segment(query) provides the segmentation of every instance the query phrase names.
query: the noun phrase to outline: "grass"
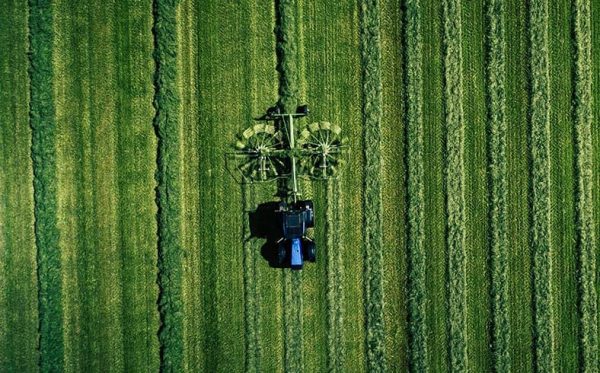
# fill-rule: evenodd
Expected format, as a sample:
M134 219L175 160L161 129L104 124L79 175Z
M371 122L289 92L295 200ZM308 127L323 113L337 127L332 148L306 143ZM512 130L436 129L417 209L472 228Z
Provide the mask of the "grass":
M508 249L506 220L507 216L507 174L506 153L507 133L506 112L506 66L505 11L504 1L490 1L487 10L487 15L489 22L487 39L488 43L488 62L487 69L488 93L488 110L490 141L489 147L490 161L491 202L492 206L490 215L492 234L491 239L492 295L493 319L493 329L494 369L498 372L507 372L511 370L510 347L510 328L508 308Z
M549 111L548 30L548 3L544 0L538 0L531 3L530 13L531 39L531 128L532 180L533 197L532 208L533 225L532 230L534 285L535 328L535 361L537 369L543 371L550 371L554 367L553 348L553 331L552 296L550 292L551 266L550 215L550 199L549 195L550 181L549 138L550 134Z
M364 224L365 244L364 248L365 264L364 272L366 325L367 370L377 372L386 370L384 350L383 284L382 269L382 208L382 191L379 177L381 170L381 118L382 114L381 81L381 57L379 27L379 2L375 0L365 0L360 3L361 19L360 35L363 77L363 96L364 146L365 168L364 191Z
M593 198L592 192L593 178L592 124L593 120L592 107L592 70L590 65L591 57L591 13L589 1L579 0L574 4L576 65L575 76L575 113L577 189L577 224L579 255L580 310L581 318L582 370L592 372L597 371L598 353L598 339L597 298L596 279L597 275L594 231Z
M448 0L444 4L445 96L447 143L446 186L447 190L448 242L449 335L450 365L453 371L465 371L467 358L466 341L466 298L465 215L464 206L465 202L464 191L464 129L462 63L461 40L462 36L461 27L461 12L460 1Z
M409 306L410 346L409 364L411 371L425 371L427 366L427 346L426 341L427 327L425 321L426 314L425 251L423 246L424 240L424 178L423 145L423 102L422 95L423 83L422 60L421 9L419 0L407 2L405 20L406 24L405 39L406 82L407 92L406 96L408 184L408 212L409 234L408 245L409 253L408 298Z
M158 259L159 309L161 317L161 328L159 334L161 353L161 371L181 371L183 367L183 348L182 337L183 321L181 237L180 233L181 205L179 164L180 141L179 134L178 109L180 98L177 88L177 41L176 37L177 23L177 9L178 1L158 0L154 3L155 21L154 29L155 35L155 57L157 68L155 77L156 93L155 100L156 116L154 122L158 137L157 185L158 227Z
M42 371L58 371L63 369L64 342L61 331L63 316L61 304L62 291L61 282L61 263L58 245L59 233L57 226L56 163L56 129L54 101L52 97L53 72L52 68L53 48L52 42L53 34L52 14L53 8L49 1L31 1L29 23L30 47L30 123L32 130L32 150L34 195L35 231L37 254L39 325L39 366Z

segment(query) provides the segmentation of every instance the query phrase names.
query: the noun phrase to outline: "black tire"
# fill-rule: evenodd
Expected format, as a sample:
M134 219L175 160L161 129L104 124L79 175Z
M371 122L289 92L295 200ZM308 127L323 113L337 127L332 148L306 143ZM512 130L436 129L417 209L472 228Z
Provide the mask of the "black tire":
M305 200L307 201L300 201L299 203L299 207L303 209L306 213L305 214L306 221L305 221L307 229L308 228L313 228L314 226L314 211L313 202L309 200Z
M304 245L304 254L305 260L309 261L314 263L316 260L316 245L314 241L308 240L304 240L303 247Z
M285 241L281 241L276 245L277 251L277 264L280 266L284 264L287 254L285 245Z

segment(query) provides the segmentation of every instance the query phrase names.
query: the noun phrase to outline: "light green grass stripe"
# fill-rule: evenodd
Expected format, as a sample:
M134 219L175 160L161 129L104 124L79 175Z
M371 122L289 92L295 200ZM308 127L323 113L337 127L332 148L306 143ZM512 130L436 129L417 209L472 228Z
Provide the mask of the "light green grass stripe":
M447 140L446 167L447 213L448 275L449 305L449 334L450 370L459 372L466 371L467 354L466 343L466 281L464 187L464 131L462 57L461 44L462 40L461 19L461 0L443 0L444 31L445 99Z
M180 99L177 84L177 19L176 19L178 0L155 0L154 5L155 60L157 67L155 78L156 92L154 102L156 113L154 124L158 137L157 179L158 229L158 259L159 309L162 323L159 333L159 338L161 353L160 371L171 372L180 372L183 367L183 337L182 268L182 252L180 232L181 205L180 186L180 146L178 112Z
M364 284L365 290L366 336L367 370L373 372L385 371L386 367L384 349L383 278L382 269L383 265L382 240L382 188L380 179L381 171L381 129L382 107L381 65L380 24L379 15L380 9L378 0L361 0L360 5L360 28L361 60L363 72L362 90L363 100L362 110L364 127L363 139L365 163L364 193L363 197L364 209L363 229L365 236L364 254L365 258Z
M256 256L261 247L256 244L258 240L251 238L249 219L245 219L244 223L243 238L243 243L244 254L243 258L244 300L244 309L245 363L245 372L260 372L260 355L258 335L259 315L257 301L257 295ZM255 205L254 191L251 186L245 184L242 186L243 200L243 207L245 212L250 211Z
M575 56L576 60L575 83L575 97L574 108L576 137L577 201L576 207L579 254L580 312L581 321L580 329L582 348L583 372L596 372L598 368L597 300L596 281L596 256L592 192L593 176L592 126L593 120L592 104L591 31L591 12L589 0L577 0L574 5L575 17Z
M52 83L53 75L52 62L53 50L52 46L53 40L52 2L48 0L30 0L29 32L30 38L30 123L32 130L32 153L34 180L34 204L36 244L37 248L39 313L39 367L42 372L63 370L63 355L64 347L62 331L61 282L61 267L58 243L59 235L57 224L56 153L55 147L56 133L55 112Z
M553 336L552 295L550 289L550 282L552 274L551 257L550 216L550 173L549 144L550 134L549 111L550 107L549 94L548 20L548 0L532 0L530 4L531 90L531 142L533 190L532 214L533 234L534 309L534 337L536 370L544 372L548 372L554 370L553 343Z
M408 256L409 260L408 271L409 353L409 368L415 372L427 371L426 316L425 252L424 243L424 174L423 151L423 84L422 61L422 44L421 23L422 15L420 0L408 0L406 4L405 23L406 30L404 35L405 51L404 56L406 67L405 71L406 99L407 144L408 192Z
M507 129L505 103L506 66L505 13L504 0L490 0L487 4L487 17L488 23L487 36L487 98L489 129L489 144L491 196L491 211L490 215L491 235L491 259L492 285L491 289L493 318L492 331L492 344L495 372L510 372L511 364L509 351L510 341L510 333L508 307L508 248L506 223L507 213L507 179L506 148L507 144L506 133Z

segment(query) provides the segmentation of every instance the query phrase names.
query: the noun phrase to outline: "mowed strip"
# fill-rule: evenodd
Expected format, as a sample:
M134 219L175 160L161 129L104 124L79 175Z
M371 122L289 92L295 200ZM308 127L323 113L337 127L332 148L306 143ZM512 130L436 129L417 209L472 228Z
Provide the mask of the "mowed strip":
M31 152L32 132L29 124L28 27L28 17L27 2L19 1L9 1L0 8L0 24L4 25L0 34L0 43L3 47L0 51L0 261L0 344L4 348L0 358L0 371L35 371L38 367L38 291L34 226L33 178Z
M405 47L404 59L406 66L405 78L406 92L406 120L407 124L406 135L408 177L407 182L408 222L409 227L408 234L408 283L409 351L408 360L411 371L419 372L427 370L427 329L425 321L426 317L426 288L425 269L426 261L424 245L424 154L423 143L424 139L423 116L423 101L422 40L421 27L422 13L420 0L408 0L406 4L404 43Z
M54 74L52 62L53 56L53 5L51 1L33 1L29 3L30 8L29 15L30 52L29 59L30 99L29 119L32 130L31 156L33 161L34 187L35 237L37 253L39 323L39 366L41 371L60 371L64 369L63 355L64 351L64 343L62 330L63 312L61 303L62 295L60 251L59 250L59 233L57 225L56 148L56 133L55 106L53 96L53 82Z
M362 110L364 127L363 140L363 149L365 160L365 171L363 197L364 215L363 228L365 236L364 248L365 266L364 273L365 299L365 306L367 370L374 372L386 371L384 349L384 342L385 336L383 306L383 258L382 211L382 188L380 179L381 169L381 129L382 107L381 65L380 24L379 15L380 9L378 0L362 0L360 4L360 34L361 48L363 104Z
M158 138L157 177L158 231L158 261L159 307L161 322L159 335L161 358L160 367L163 372L180 372L183 368L183 319L182 274L181 210L180 153L181 140L179 134L179 111L180 93L177 86L177 9L179 0L157 0L154 11L155 51L154 55L157 68L155 78L156 92L154 102L156 113L154 124Z
M465 201L464 190L465 186L464 163L464 128L462 58L461 4L460 0L444 0L443 5L444 28L445 94L446 124L447 137L446 144L446 172L447 204L448 284L450 370L455 371L466 371L467 355L466 342L466 269L465 246L465 213L464 209Z
M540 371L551 371L554 366L554 343L553 332L552 295L550 289L550 283L552 274L550 228L550 172L549 143L550 133L549 112L550 106L549 91L548 24L548 0L533 0L530 5L531 89L531 124L532 188L533 197L532 208L533 240L534 304L535 344L536 368Z
M491 258L492 333L493 367L496 372L509 372L511 368L510 348L510 328L508 306L508 247L506 222L507 216L507 175L506 152L507 141L506 134L507 130L506 115L506 55L505 23L506 11L504 0L492 0L487 4L486 15L489 26L487 32L487 99L489 138L490 202L491 207L490 218L491 231L490 254Z
M582 347L582 370L586 372L595 372L598 368L598 315L596 280L597 273L593 203L593 149L592 134L593 112L591 52L591 12L589 0L577 0L574 7L575 13L575 49L576 53L575 80L575 99L574 106L577 179L576 194L577 229L579 252L580 320L580 335Z
M597 119L600 118L600 2L595 1L591 3L591 15L590 19L592 34L592 45L591 62L593 67L592 72L593 118ZM600 171L598 171L598 165L600 165L600 126L592 125L593 153L594 176L593 199L595 228L595 232L600 232ZM598 298L596 304L600 304L600 274L597 273L596 284ZM595 234L595 240L596 248L600 247L600 234ZM598 325L597 329L599 342L600 340L600 318L598 318ZM596 262L600 261L600 250L596 249ZM597 369L600 370L600 359L598 359Z

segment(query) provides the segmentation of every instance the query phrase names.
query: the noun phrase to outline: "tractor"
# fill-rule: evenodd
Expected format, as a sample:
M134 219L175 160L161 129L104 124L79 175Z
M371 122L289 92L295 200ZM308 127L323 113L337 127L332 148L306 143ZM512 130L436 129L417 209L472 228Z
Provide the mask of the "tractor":
M264 116L258 118L259 122L243 131L236 142L236 149L231 155L235 161L235 169L242 177L242 182L251 184L279 180L284 187L284 191L281 201L272 215L275 220L276 232L275 237L276 259L278 267L288 266L293 269L302 269L304 261L316 262L316 244L308 235L308 229L314 227L314 209L312 200L299 200L298 178L324 180L335 178L344 161L342 155L345 140L341 136L341 127L327 122L315 122L301 127L298 134L295 124L295 120L305 117L309 114L308 106L303 105L298 107L295 113L282 113L278 106L269 108Z

